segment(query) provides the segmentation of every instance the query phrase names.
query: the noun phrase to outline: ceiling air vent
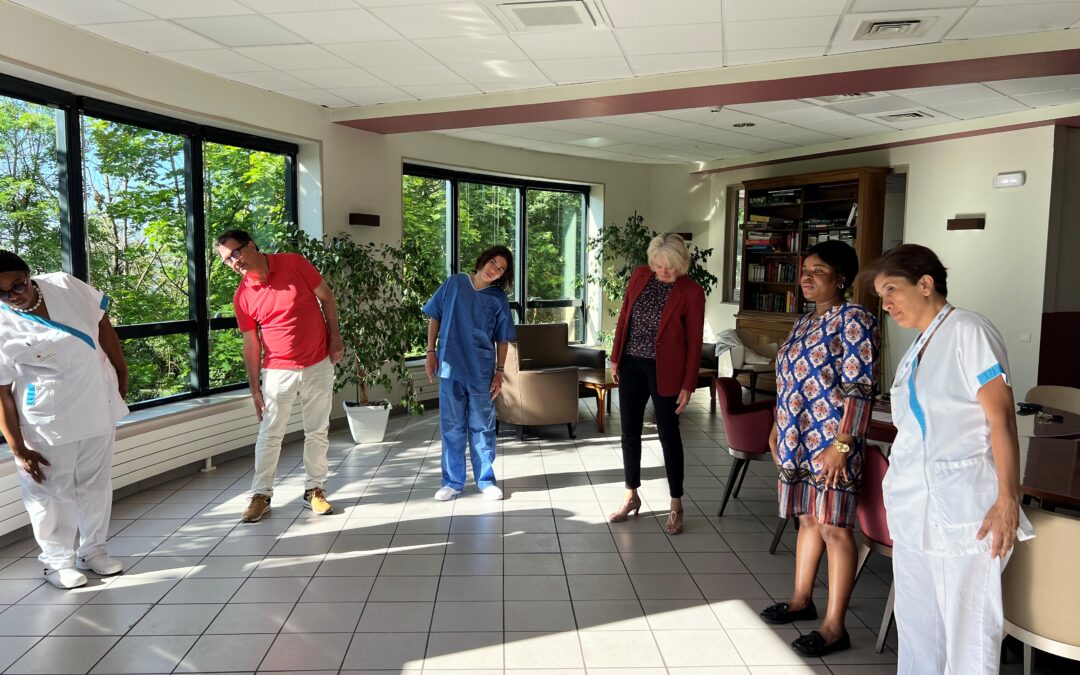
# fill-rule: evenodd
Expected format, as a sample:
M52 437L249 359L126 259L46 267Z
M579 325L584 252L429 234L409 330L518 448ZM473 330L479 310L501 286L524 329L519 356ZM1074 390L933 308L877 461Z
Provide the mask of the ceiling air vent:
M924 36L935 21L937 17L927 17L923 18L867 19L861 23L853 36L853 40L898 40L920 38Z
M861 92L859 93L849 93L845 94L829 95L807 99L806 101L820 105L829 105L851 101L866 99L878 98L887 95L881 92Z
M916 110L904 111L874 116L876 119L886 123L909 123L932 119L936 119L936 116L926 110L918 109Z
M590 29L605 25L595 0L531 0L519 2L503 0L484 0L484 4L492 16L510 32L555 31Z

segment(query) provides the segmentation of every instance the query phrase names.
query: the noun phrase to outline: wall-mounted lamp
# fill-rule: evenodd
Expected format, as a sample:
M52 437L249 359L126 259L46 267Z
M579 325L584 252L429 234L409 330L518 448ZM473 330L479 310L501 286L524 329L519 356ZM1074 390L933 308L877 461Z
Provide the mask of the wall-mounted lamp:
M374 214L350 213L348 219L349 225L378 227L380 224L380 215Z
M993 184L993 188L1006 188L1023 186L1026 181L1026 171L1017 171L1015 172L1005 172L999 173L994 177Z

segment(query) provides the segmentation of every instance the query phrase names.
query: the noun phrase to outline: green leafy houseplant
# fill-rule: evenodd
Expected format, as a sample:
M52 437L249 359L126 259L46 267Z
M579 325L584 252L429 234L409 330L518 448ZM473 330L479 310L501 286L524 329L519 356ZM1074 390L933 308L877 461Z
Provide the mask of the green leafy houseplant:
M354 387L355 401L346 404L368 406L372 388L380 388L389 395L396 384L402 393L398 403L411 414L422 414L423 408L413 389L411 374L406 366L406 357L422 324L427 324L420 308L425 299L415 289L422 287L420 266L408 246L398 247L387 244L358 243L345 236L319 240L293 227L277 250L291 250L301 253L313 263L334 293L345 350L343 358L336 366L335 393L347 387ZM387 406L392 403L388 399L381 404Z
M603 298L608 301L607 315L616 317L620 308L630 276L636 267L648 264L647 251L649 241L659 233L644 225L644 217L635 211L622 226L611 224L602 227L597 236L589 240L589 249L599 253L600 264L598 270L588 275L588 283L597 284L601 289ZM707 270L706 263L713 252L713 248L703 249L688 241L690 253L690 264L687 276L702 286L707 297L718 282L718 278ZM614 335L601 331L600 340L609 345Z

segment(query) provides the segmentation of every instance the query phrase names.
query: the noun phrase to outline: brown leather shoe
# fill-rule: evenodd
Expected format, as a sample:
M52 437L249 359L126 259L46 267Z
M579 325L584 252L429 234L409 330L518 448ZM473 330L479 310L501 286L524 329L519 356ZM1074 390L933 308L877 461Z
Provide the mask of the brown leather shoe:
M270 503L271 499L269 496L261 494L254 494L251 498L242 515L241 521L247 523L252 523L257 522L271 511Z

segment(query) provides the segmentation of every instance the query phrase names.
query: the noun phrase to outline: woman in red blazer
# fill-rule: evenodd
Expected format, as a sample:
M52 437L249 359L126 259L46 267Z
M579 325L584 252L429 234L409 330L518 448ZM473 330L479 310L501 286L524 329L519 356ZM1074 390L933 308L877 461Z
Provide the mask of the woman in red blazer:
M684 462L678 415L686 408L697 382L702 344L705 296L702 287L686 276L690 260L686 244L679 235L670 233L654 237L648 248L649 265L638 267L631 276L618 319L611 359L613 379L619 388L619 401L622 420L622 448L627 495L623 506L609 516L609 522L624 522L630 514L639 512L641 504L637 491L640 486L641 438L647 401L652 399L671 497L671 509L665 529L672 536L683 531L683 510L682 506Z

